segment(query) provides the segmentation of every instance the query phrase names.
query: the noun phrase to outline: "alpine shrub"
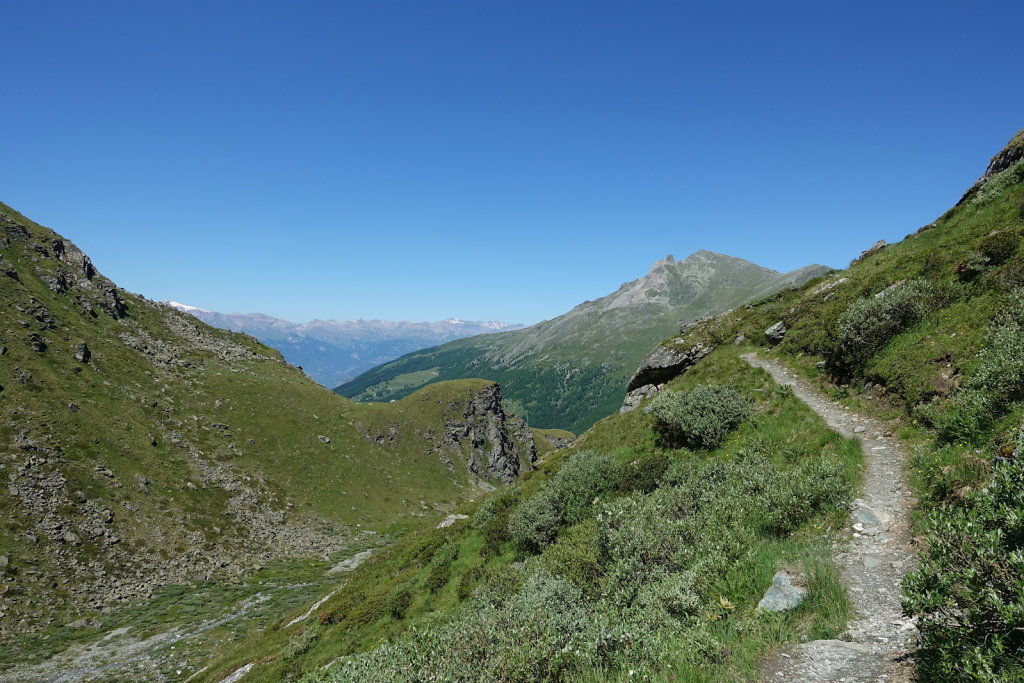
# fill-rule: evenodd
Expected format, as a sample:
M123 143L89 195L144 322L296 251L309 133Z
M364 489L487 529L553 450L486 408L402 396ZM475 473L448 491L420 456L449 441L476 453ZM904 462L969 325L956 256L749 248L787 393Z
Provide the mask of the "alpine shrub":
M573 524L591 515L593 501L597 495L610 488L612 484L612 476L616 468L615 459L608 455L584 451L573 455L564 462L552 481L553 492L563 519L568 524Z
M638 458L638 459L622 463L618 466L614 475L614 488L621 492L637 492L649 493L659 486L659 481L666 471L671 463L671 458L661 453Z
M830 355L831 366L841 373L854 374L862 370L869 358L886 344L896 335L917 322L930 310L935 295L932 285L927 281L918 279L896 284L871 297L859 299L851 304L840 318L837 333L837 343Z
M1024 288L1018 288L1011 293L1005 306L989 327L986 343L978 355L978 369L967 378L962 389L952 400L950 409L941 425L942 436L949 441L978 442L996 420L1005 414L1010 403L1024 397Z
M538 553L554 539L562 520L557 494L553 486L545 485L531 497L524 501L508 516L508 533L511 541L522 550L532 553Z
M919 617L922 645L919 661L919 674L922 680L958 680L1003 681L1024 679L1024 549L1024 468L1017 462L996 464L990 485L969 496L966 506L945 506L933 512L926 524L927 541L918 569L906 575L903 586L903 605L906 612Z
M721 445L729 434L753 413L753 407L751 401L731 387L716 385L706 385L684 392L664 391L651 401L651 409L657 421L656 426L661 440L667 445L675 447L683 446L711 450Z
M432 592L436 592L440 590L448 583L451 573L451 565L456 560L458 553L458 549L456 545L451 544L445 546L435 554L429 565L429 572L426 581L426 587Z

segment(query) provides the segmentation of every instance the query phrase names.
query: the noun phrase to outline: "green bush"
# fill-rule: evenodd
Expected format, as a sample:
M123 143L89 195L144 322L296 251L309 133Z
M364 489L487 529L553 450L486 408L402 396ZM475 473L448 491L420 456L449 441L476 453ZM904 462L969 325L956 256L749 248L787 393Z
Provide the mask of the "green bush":
M637 492L649 493L654 490L671 463L671 458L661 453L643 457L619 464L615 472L613 478L615 490L626 493Z
M1020 242L1021 236L1018 231L1002 230L986 237L980 242L979 250L992 266L1000 266L1014 255Z
M388 601L388 610L392 617L397 620L404 617L412 601L412 596L408 587L402 586L394 591L391 595Z
M519 544L544 549L540 556L523 562L493 564L484 570L479 586L462 612L448 623L427 623L410 630L406 636L367 652L342 658L310 680L333 681L368 680L591 680L598 671L601 679L664 680L681 662L698 671L725 657L708 613L719 608L724 577L732 576L761 540L803 525L821 511L838 505L849 492L849 483L830 459L806 459L799 468L778 467L762 455L750 454L741 461L680 459L667 468L656 490L600 499L597 514L561 531L553 543L560 519L555 485L542 487L510 514L510 531ZM592 473L603 469L608 461L586 453L564 481L593 482ZM789 497L796 501L781 512L786 521L766 524L767 515ZM435 560L449 552L447 546L438 551Z
M588 519L565 530L554 543L547 547L540 557L541 566L554 575L566 578L587 591L594 589L600 576L603 563L596 520Z
M674 447L685 446L702 449L716 449L734 429L752 414L753 408L751 401L731 387L717 385L697 386L688 392L663 391L651 401L651 410L655 417L659 436L666 445Z
M613 476L617 466L615 459L608 455L582 451L571 456L564 462L552 481L551 485L563 519L568 524L572 524L592 515L594 498L611 487Z
M969 496L966 506L938 508L928 520L926 527L927 542L917 570L908 574L904 581L903 602L905 611L918 617L922 638L922 647L919 658L919 675L922 680L960 680L1003 681L1024 679L1024 547L1024 470L1018 462L996 464L990 485Z
M562 522L562 518L557 494L553 486L546 484L511 512L508 521L508 533L511 541L522 550L532 553L538 553L553 540Z
M435 554L429 565L429 570L425 585L432 592L436 592L440 590L448 583L451 573L451 566L458 556L458 547L452 544L445 546Z
M500 555L504 544L511 540L508 531L509 515L519 501L518 491L510 490L492 496L483 502L474 515L472 522L473 526L481 531L484 538L484 542L481 552L484 558Z
M941 421L941 434L946 441L980 442L994 423L1004 414L1011 403L1024 397L1024 289L1019 288L1011 292L1001 312L990 325L985 345L979 353L977 369L966 380L961 390L953 399L945 416Z
M841 374L852 375L861 371L871 356L888 343L894 336L920 320L931 308L935 299L934 287L927 281L918 279L904 282L890 287L875 296L860 299L850 304L838 322L836 346L831 350L829 360L833 369Z
M470 596L477 585L483 579L483 569L481 564L473 567L461 575L457 588L457 597L461 600L465 600Z

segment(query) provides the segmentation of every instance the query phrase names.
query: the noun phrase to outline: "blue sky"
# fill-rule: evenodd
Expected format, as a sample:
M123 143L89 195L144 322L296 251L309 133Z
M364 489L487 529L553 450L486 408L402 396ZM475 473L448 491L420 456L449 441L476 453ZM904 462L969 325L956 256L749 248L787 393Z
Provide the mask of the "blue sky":
M154 299L169 298L224 312L263 312L286 318L491 319L530 323L555 316L644 274L656 259L710 248L784 271L814 262L841 267L877 239L898 240L948 209L1024 122L1024 93L1016 28L1024 23L1024 2L782 3L389 1L369 2L0 2L3 19L0 200L75 241L119 285Z

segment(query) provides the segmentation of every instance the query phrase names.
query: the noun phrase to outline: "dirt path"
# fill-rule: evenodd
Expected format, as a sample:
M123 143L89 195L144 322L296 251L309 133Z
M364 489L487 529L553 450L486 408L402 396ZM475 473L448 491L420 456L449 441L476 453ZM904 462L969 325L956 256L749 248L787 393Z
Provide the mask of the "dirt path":
M795 394L825 420L829 427L846 437L858 438L865 454L861 498L854 500L849 526L842 541L835 546L833 554L855 611L842 640L822 640L800 644L765 661L761 668L762 681L889 682L911 680L912 669L905 657L916 647L917 631L914 622L903 617L900 605L900 587L903 576L913 567L916 553L911 545L909 511L913 503L904 472L906 454L881 421L855 413L827 399L781 364L750 353L742 357L752 366L764 369L780 384L791 386Z

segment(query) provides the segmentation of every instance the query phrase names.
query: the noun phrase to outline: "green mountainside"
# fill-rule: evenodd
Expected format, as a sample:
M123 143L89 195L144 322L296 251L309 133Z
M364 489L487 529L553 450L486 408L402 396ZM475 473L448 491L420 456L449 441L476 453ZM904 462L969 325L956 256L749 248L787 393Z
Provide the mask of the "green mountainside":
M419 525L529 470L537 454L533 434L522 420L504 414L498 385L481 379L435 384L392 404L360 404L331 393L251 337L212 328L188 315L117 288L71 242L0 204L0 470L5 484L0 493L0 634L28 633L77 613L104 611L148 596L165 584L243 575L265 564L289 557L327 558L364 534ZM540 439L544 453L551 450L551 438Z
M755 680L760 656L791 643L841 637L852 614L830 553L843 537L861 466L860 446L833 433L790 391L739 360L747 350L782 361L847 407L881 418L912 452L910 475L919 506L920 564L904 581L903 607L921 629L922 649L911 656L921 681L1016 681L1024 678L1024 466L1024 131L993 159L985 174L948 213L896 244L877 243L843 271L703 322L662 342L640 368L666 358L654 394L640 397L636 409L601 419L570 448L553 454L511 487L463 508L468 518L451 526L409 534L362 566L320 608L318 619L295 626L288 617L224 650L196 680L217 681L236 671L244 681L467 680ZM780 568L806 576L809 597L794 610L777 614L758 613L758 599ZM660 407L675 395L691 397L702 407L666 430ZM706 442L678 441L681 431L715 438ZM705 418L733 412L727 423Z
M562 316L522 329L460 340L409 354L370 371L334 389L337 393L363 401L390 401L431 382L474 377L488 378L501 383L510 410L537 427L563 428L579 433L620 406L629 376L653 344L679 328L680 323L723 312L743 303L807 281L828 271L824 266L809 266L784 275L737 258L700 250L680 262L670 256L657 262L643 278L623 284L616 292L595 301L584 302Z

